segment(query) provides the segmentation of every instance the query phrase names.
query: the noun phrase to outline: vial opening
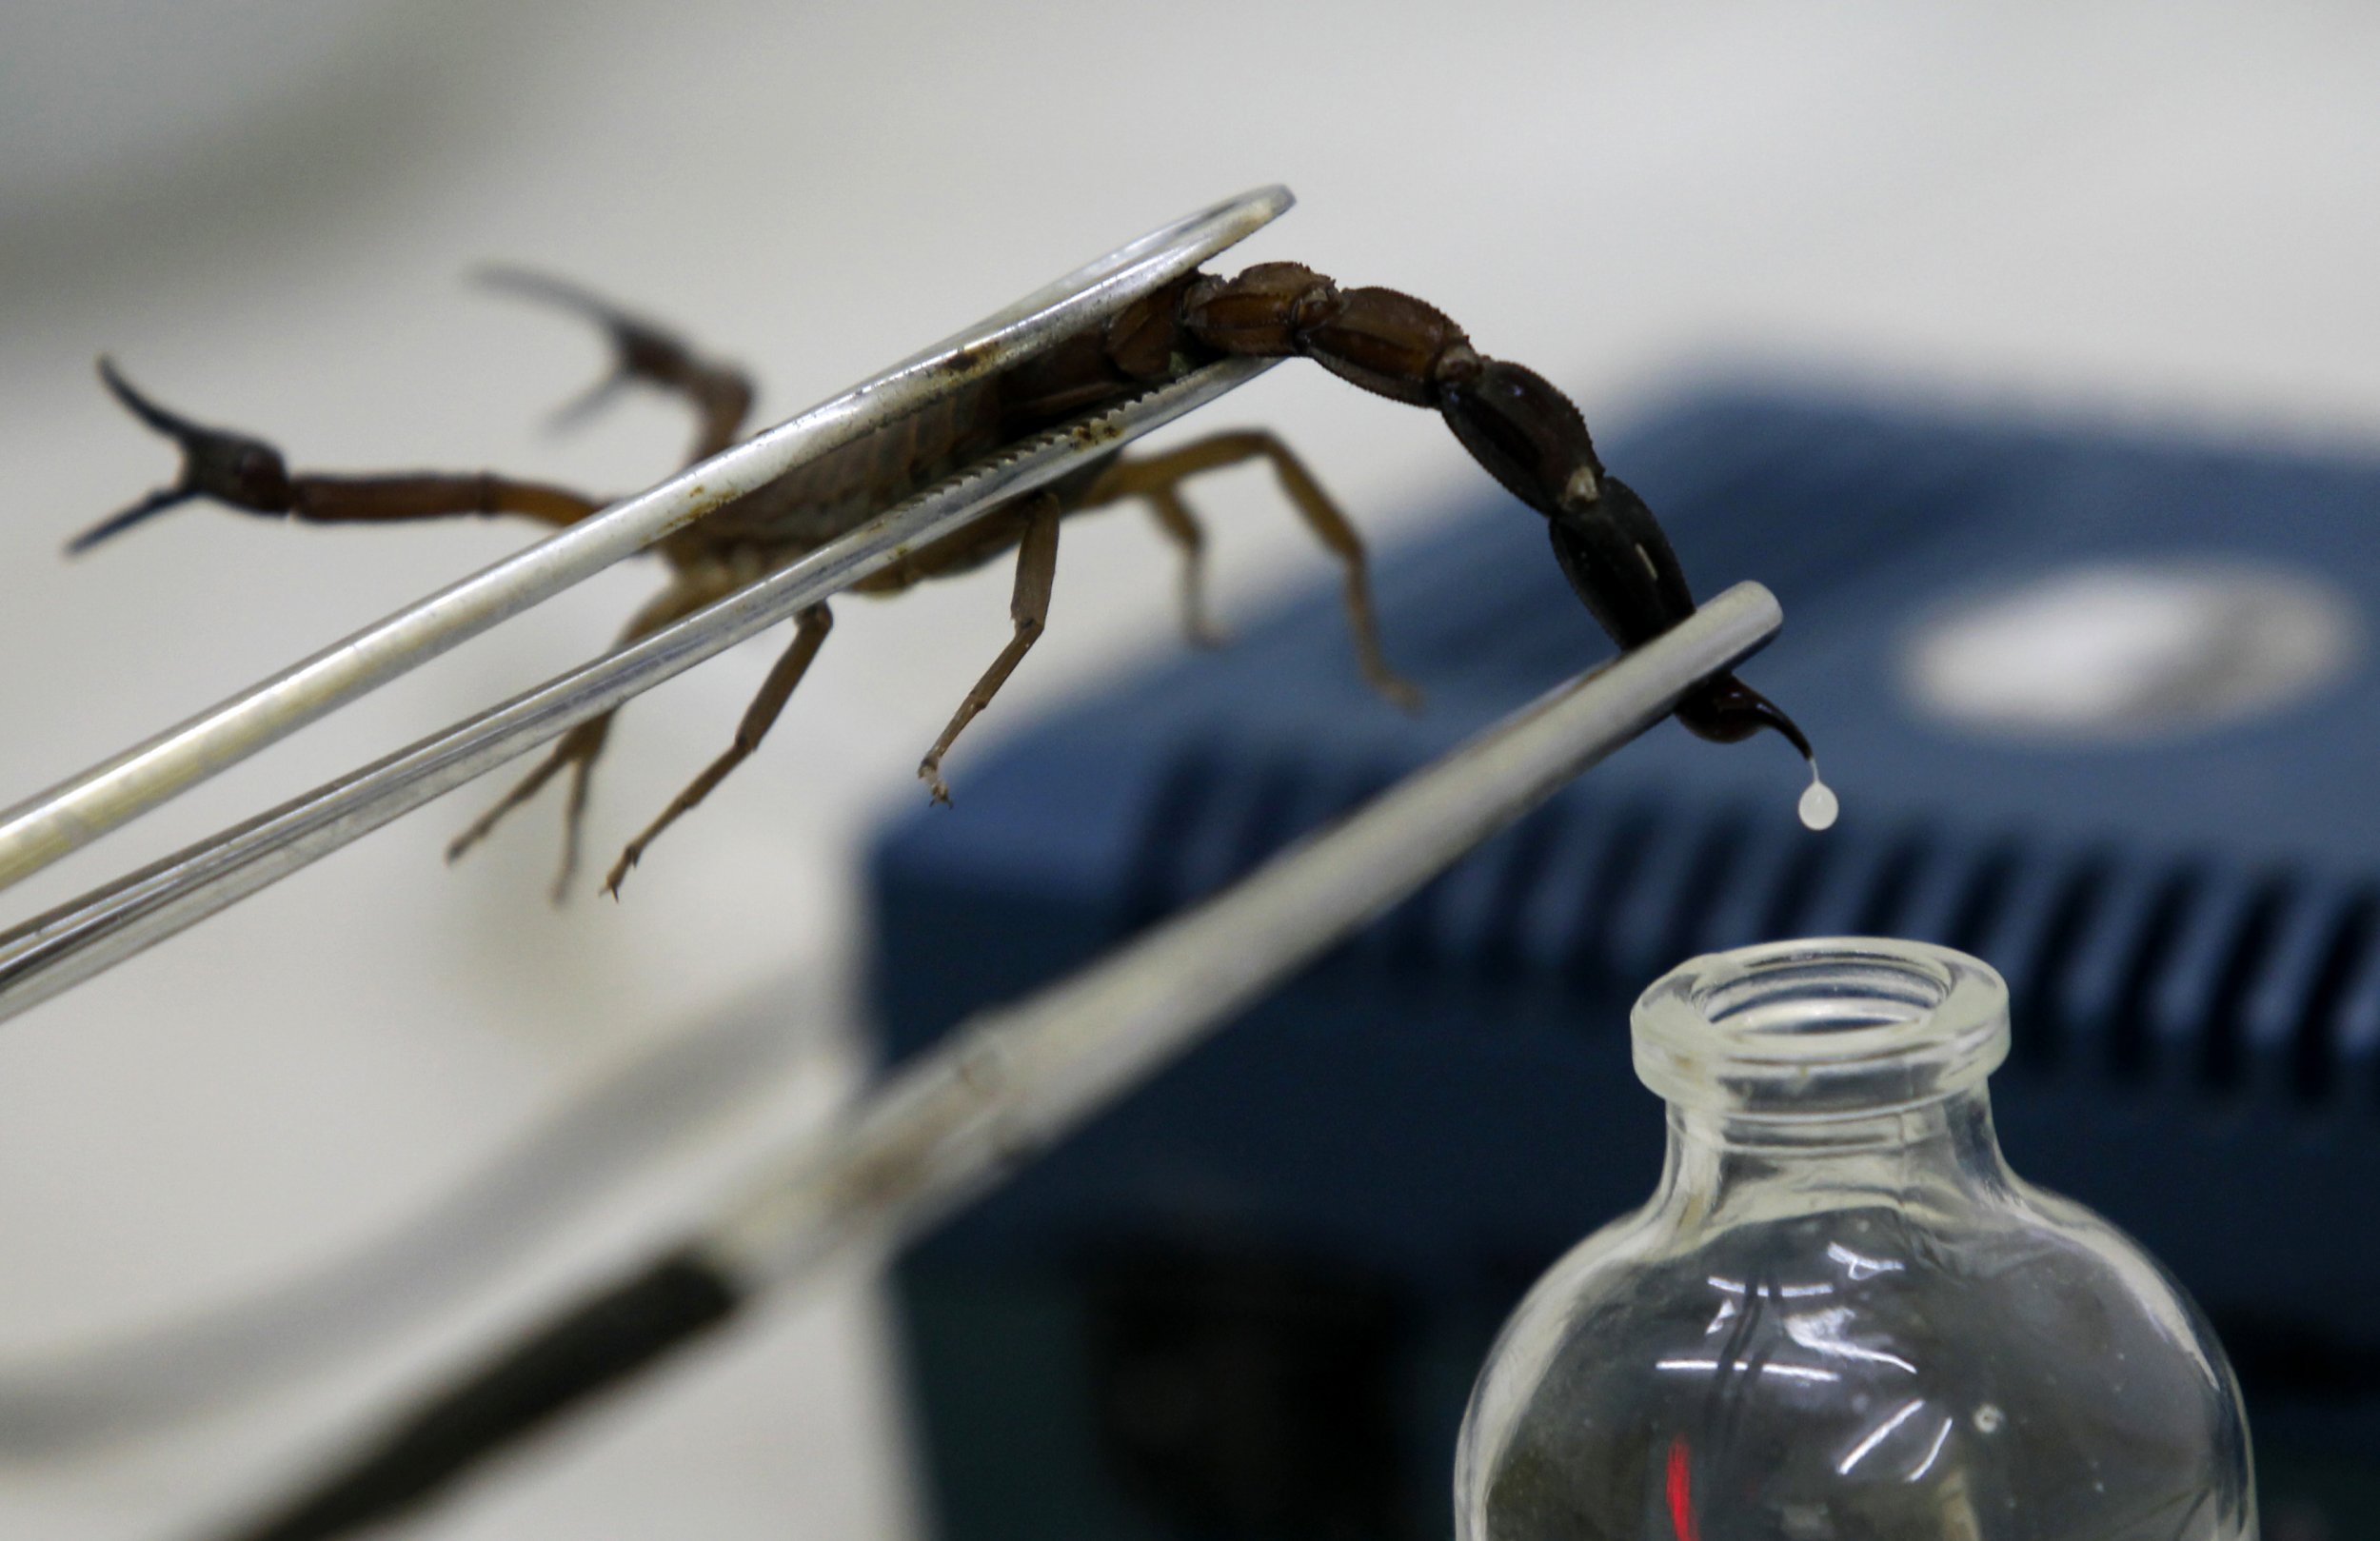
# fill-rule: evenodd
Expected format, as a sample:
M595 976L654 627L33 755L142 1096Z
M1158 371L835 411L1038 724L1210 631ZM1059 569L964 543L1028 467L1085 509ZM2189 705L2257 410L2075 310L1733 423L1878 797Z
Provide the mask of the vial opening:
M2008 1037L2006 985L1987 964L1951 949L1896 939L1848 938L1776 942L1694 958L1656 982L1640 998L1633 1016L1635 1058L1639 1078L1671 1103L1757 1117L1839 1117L1894 1111L1976 1086L2006 1057Z

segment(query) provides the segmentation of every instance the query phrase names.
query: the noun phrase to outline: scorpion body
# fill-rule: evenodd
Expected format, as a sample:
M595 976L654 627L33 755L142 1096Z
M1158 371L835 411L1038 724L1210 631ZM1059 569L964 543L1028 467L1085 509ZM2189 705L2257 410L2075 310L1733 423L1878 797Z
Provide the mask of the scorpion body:
M624 642L681 618L845 532L882 509L1022 439L1121 402L1223 356L1306 357L1376 395L1437 410L1480 465L1546 520L1557 563L1597 622L1623 649L1654 638L1696 608L1675 554L1644 502L1601 464L1579 409L1537 373L1480 355L1444 313L1398 290L1346 288L1299 264L1269 262L1224 280L1195 271L1138 300L1107 321L743 496L661 543L672 582L631 619ZM1200 472L1260 459L1272 464L1286 496L1343 568L1343 596L1359 664L1376 690L1409 708L1419 694L1389 666L1377 637L1363 547L1357 532L1296 456L1269 432L1240 430L1147 456L1112 455L1008 504L860 583L858 592L883 595L1018 552L1010 641L966 696L919 767L936 800L948 800L940 764L956 738L991 700L1044 629L1064 516L1126 500L1142 500L1180 551L1183 619L1194 639L1212 638L1201 599L1202 530L1180 488ZM102 378L129 410L182 448L181 478L74 540L78 552L181 502L203 496L247 513L339 524L506 513L561 526L600 509L608 500L491 474L295 475L269 443L189 422L149 401L103 360ZM741 436L754 393L739 370L698 355L671 334L570 285L506 269L490 280L582 313L607 332L615 368L563 416L579 417L626 382L640 382L682 395L698 418L692 461L717 453ZM757 748L827 636L832 619L823 603L805 611L726 748L625 850L605 882L613 895L649 843ZM590 772L609 732L608 715L573 728L534 770L448 847L451 860L565 768L571 772L560 895L575 868ZM1772 728L1810 758L1810 744L1784 713L1729 674L1697 685L1676 714L1697 736L1730 743Z

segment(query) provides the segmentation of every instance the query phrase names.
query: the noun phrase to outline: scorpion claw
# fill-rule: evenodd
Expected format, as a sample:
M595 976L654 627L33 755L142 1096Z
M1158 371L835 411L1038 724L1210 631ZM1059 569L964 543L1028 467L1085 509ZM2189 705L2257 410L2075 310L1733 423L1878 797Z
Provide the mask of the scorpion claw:
M195 498L207 496L241 511L273 515L288 514L297 505L298 492L278 451L268 444L228 430L208 427L179 416L141 394L104 355L97 363L102 382L126 408L149 427L174 442L183 455L182 474L176 482L73 538L67 550L76 554L169 508Z
M626 368L617 368L585 391L564 403L551 413L545 425L545 432L556 434L567 433L591 418L611 401L632 378Z
M611 332L653 328L592 291L562 278L508 264L488 264L478 268L471 276L485 287L508 291L582 315Z
M157 490L137 503L77 535L68 542L65 549L69 556L80 555L91 547L160 512L197 497L196 489L177 485Z
M102 354L96 362L96 368L104 384L124 406L147 425L165 436L185 444L206 435L210 431L170 411L143 395L119 371L109 357Z
M556 410L549 422L550 430L561 431L578 425L609 402L626 384L639 379L661 385L679 384L698 372L698 365L684 345L665 330L567 281L512 267L497 266L481 268L476 276L486 286L510 291L571 312L592 322L607 335L616 358L612 372Z

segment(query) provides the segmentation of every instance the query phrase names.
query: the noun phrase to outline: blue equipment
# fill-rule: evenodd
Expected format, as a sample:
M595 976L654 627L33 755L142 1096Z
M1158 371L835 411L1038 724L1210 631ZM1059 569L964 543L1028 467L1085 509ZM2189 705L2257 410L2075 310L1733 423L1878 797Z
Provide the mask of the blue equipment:
M1727 390L1696 397L1610 445L1606 458L1659 512L1701 592L1756 577L1784 601L1785 636L1743 672L1809 730L1845 813L1823 837L1795 824L1800 763L1774 738L1720 748L1661 726L903 1261L898 1275L940 1523L948 1541L1041 1537L1421 1537L1446 1532L1453 1434L1471 1374L1517 1292L1570 1243L1643 1197L1661 1159L1660 1107L1628 1069L1626 1009L1643 984L1690 954L1776 937L1873 932L1949 942L1997 965L2015 997L2015 1055L1993 1084L2003 1145L2017 1171L2114 1217L2175 1272L2218 1325L2247 1385L2267 1518L2321 1514L2334 1539L2380 1535L2380 669L2370 662L2380 604L2380 462ZM1389 655L1430 693L1424 716L1401 718L1360 683L1333 596L1308 595L1223 651L1162 666L966 768L958 808L902 819L877 852L875 996L891 1058L1226 882L1257 860L1608 649L1555 568L1538 517L1499 497L1379 564L1379 606ZM1911 658L1958 607L2078 573L2173 563L2278 574L2344 606L2349 655L2330 674L2219 722L2094 742L1963 724L1913 694ZM2211 689L2256 674L2255 642L2213 635L2197 668Z

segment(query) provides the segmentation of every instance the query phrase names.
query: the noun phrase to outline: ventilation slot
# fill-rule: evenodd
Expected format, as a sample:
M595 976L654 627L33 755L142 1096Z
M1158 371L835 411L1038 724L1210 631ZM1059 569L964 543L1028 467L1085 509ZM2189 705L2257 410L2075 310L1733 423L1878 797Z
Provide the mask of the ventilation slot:
M1988 852L1974 864L1959 900L1952 907L1940 939L1946 945L1973 954L1981 944L1981 938L1999 918L2009 899L2021 857L2013 844L2003 844Z
M1557 801L1537 809L1478 848L1417 898L1409 944L1413 954L1462 978L1475 988L1497 989L1511 984L1521 964L1520 918L1530 896L1545 879L1551 854L1564 840L1562 806Z
M1699 900L1679 946L1679 954L1718 951L1771 939L1776 936L1775 917L1782 891L1824 841L1774 816L1774 807L1735 813L1729 865L1711 886L1707 899Z
M1577 985L1591 990L1623 982L1613 965L1610 939L1617 919L1628 912L1637 880L1663 830L1659 810L1647 804L1619 811L1599 833L1603 836L1588 865L1565 883L1560 908L1569 923L1559 954L1565 974Z
M1804 922L1826 874L1830 858L1837 848L1829 838L1798 842L1780 874L1765 916L1760 937L1747 939L1765 939L1807 934L1810 929Z
M1909 931L1903 913L1917 889L1930 853L1922 837L1913 832L1892 843L1879 864L1871 888L1854 929L1854 934L1880 936L1903 935Z
M1174 756L1149 803L1123 886L1122 924L1125 932L1138 932L1172 911L1179 904L1193 831L1199 830L1215 801L1220 767L1211 755L1195 750Z
M1182 755L1164 778L1145 818L1127 890L1126 923L1135 930L1227 887L1300 834L1330 820L1388 783L1385 776L1367 777L1359 785L1329 785L1302 761L1278 756L1259 765L1232 764L1211 752Z
M2276 871L2241 879L2194 861L2152 863L2117 851L2054 856L2003 837L1969 841L1947 837L1934 820L1875 837L1810 837L1752 807L1683 813L1656 798L1609 807L1577 792L1549 803L1394 909L1354 944L1376 967L1459 975L1471 990L1552 981L1602 1006L1691 955L1800 935L1896 935L1937 940L1989 959L2009 980L2014 1031L2011 1074L2098 1076L2135 1092L2154 1084L2310 1104L2380 1094L2380 891ZM1130 923L1139 927L1227 886L1285 844L1369 800L1395 779L1386 765L1331 777L1294 758L1237 766L1209 748L1180 757L1152 798L1128 891Z
M1536 877L1516 886L1503 941L1521 971L1580 988L1590 985L1600 963L1593 935L1608 908L1614 883L1623 880L1650 814L1641 808L1613 810L1579 796L1555 800L1546 810L1551 821Z
M2334 1020L2332 1042L2342 1089L2367 1100L2380 1095L2380 947L2366 947L2350 968Z
M2345 1017L2354 985L2373 974L2375 958L2380 958L2375 934L2380 931L2380 897L2366 892L2345 905L2323 956L2306 1006L2290 1039L2290 1086L2301 1099L2317 1104L2330 1099L2339 1089L2347 1024Z
M1645 837L1634 846L1628 866L1615 882L1597 896L1600 920L1596 949L1600 970L1629 993L1678 961L1673 949L1686 896L1699 867L1713 859L1714 831L1709 821L1699 817L1648 821Z
M1651 944L1650 956L1640 977L1649 978L1703 949L1697 938L1732 875L1740 868L1752 818L1739 811L1712 820L1694 832L1681 831L1674 859L1664 865L1657 883L1642 885L1631 903L1642 912L1642 935Z
M2111 881L2114 863L2106 857L2086 857L2066 867L2048 861L2013 864L2005 910L1979 929L1976 952L1998 966L2011 987L2014 1062L2021 1068L2046 1071L2058 1061L2067 1025L2060 1015L2060 989L2081 949L2087 923L2099 908Z
M1832 834L1808 838L1810 844L1826 848L1805 892L1798 896L1792 920L1797 934L1818 936L1871 934L1887 927L1881 921L1885 913L1898 908L1907 893L1914 855L1909 840L1894 835Z
M2286 879L2271 879L2259 885L2239 919L2207 1007L2197 1064L2198 1077L2208 1087L2219 1090L2236 1090L2245 1081L2246 1042L2246 1004L2252 986L2273 965L2275 942L2291 890Z
M2194 871L2184 870L2166 877L2157 884L2141 927L2131 939L2121 977L2121 988L2108 1023L2107 1072L2120 1083L2147 1081L2153 1067L2150 1001L2161 973L2168 965L2203 880Z

